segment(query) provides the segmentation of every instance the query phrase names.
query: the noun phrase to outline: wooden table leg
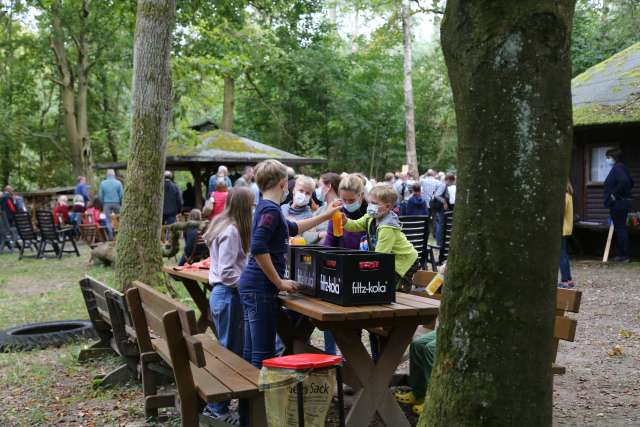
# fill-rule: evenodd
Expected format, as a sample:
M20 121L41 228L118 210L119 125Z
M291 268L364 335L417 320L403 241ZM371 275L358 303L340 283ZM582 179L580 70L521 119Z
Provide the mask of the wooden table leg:
M347 368L353 371L362 387L358 392L346 420L346 425L351 427L360 426L367 427L377 411L387 426L409 427L410 425L402 410L391 393L389 386L392 376L400 362L406 349L410 344L417 325L413 322L402 322L391 329L387 340L387 344L381 353L378 361L375 365L362 342L359 329L332 328L331 330L342 353L347 361Z
M209 302L206 291L207 290L204 284L201 284L193 280L184 278L180 278L180 281L184 284L185 288L200 311L202 313L197 320L197 328L200 333L204 333L209 326L217 337L217 334L211 318Z

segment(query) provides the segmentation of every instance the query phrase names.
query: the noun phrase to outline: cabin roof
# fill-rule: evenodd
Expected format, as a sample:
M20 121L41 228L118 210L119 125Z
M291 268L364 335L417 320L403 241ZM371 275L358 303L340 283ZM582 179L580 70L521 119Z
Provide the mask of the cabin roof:
M590 68L572 80L573 114L574 126L586 126L619 123L640 122L640 43L636 43L606 60Z
M309 158L296 155L288 152L235 134L218 129L213 129L197 134L194 138L180 139L174 139L169 142L166 149L166 166L175 169L189 169L198 165L224 164L231 166L255 164L266 159L276 159L286 164L293 165L316 164L325 163L324 159ZM118 163L104 163L96 165L96 169L115 168L126 168L126 163L120 162Z

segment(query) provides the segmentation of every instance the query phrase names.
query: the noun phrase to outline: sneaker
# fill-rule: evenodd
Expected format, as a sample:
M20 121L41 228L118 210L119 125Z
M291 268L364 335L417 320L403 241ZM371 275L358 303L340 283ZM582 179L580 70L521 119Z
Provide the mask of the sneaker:
M423 399L418 399L414 394L412 391L406 392L400 392L400 391L395 393L395 398L399 403L413 405L421 403L425 400Z
M560 281L557 285L558 288L567 289L571 289L575 288L575 282L571 281L561 282Z
M418 415L420 415L424 412L424 408L425 404L423 401L422 403L418 404L412 406L412 412Z

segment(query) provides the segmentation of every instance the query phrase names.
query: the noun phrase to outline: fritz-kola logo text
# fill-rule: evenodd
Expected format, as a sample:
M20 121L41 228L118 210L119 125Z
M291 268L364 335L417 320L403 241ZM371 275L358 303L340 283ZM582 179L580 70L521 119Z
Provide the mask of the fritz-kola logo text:
M368 281L365 285L364 283L355 281L352 286L352 294L369 294L382 293L386 293L387 287L387 283L378 281L373 283Z
M328 276L324 274L320 274L320 289L321 291L338 295L340 294L340 279L333 276Z

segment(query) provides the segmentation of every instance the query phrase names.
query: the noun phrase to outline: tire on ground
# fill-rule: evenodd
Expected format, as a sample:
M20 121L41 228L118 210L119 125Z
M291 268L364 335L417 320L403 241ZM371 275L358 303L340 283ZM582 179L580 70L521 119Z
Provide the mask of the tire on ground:
M0 332L0 352L9 352L24 351L49 347L56 347L76 340L96 338L97 335L90 321L84 320L65 320L63 321L54 321L21 325L6 329Z

